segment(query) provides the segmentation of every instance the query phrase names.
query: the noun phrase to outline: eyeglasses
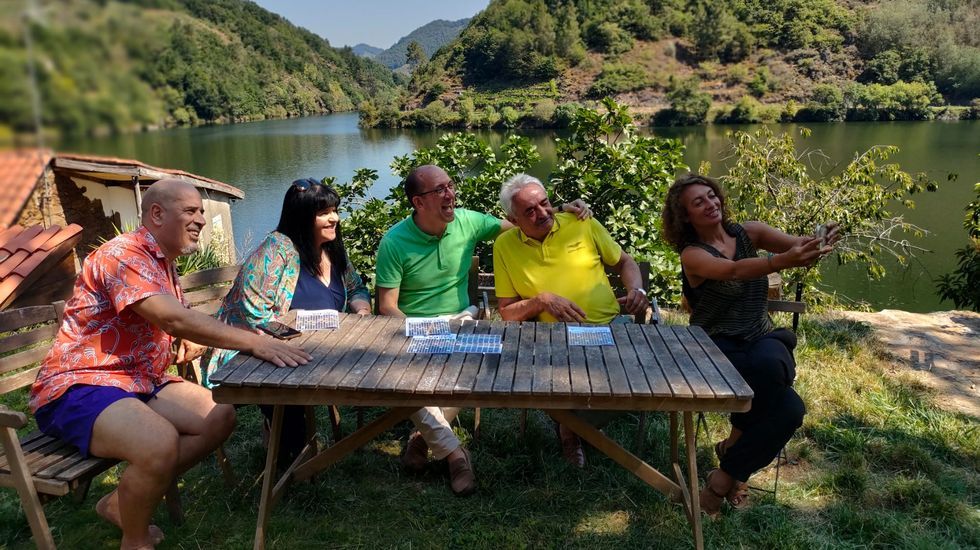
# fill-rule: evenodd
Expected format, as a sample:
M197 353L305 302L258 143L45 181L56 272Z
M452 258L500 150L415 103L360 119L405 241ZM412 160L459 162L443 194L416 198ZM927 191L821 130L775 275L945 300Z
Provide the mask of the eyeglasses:
M293 181L291 185L295 186L301 190L305 190L309 189L314 186L323 185L321 181L311 178L306 178Z
M434 193L437 193L444 196L448 192L455 191L455 184L451 182L449 184L443 185L429 191L428 191L414 195L419 197Z

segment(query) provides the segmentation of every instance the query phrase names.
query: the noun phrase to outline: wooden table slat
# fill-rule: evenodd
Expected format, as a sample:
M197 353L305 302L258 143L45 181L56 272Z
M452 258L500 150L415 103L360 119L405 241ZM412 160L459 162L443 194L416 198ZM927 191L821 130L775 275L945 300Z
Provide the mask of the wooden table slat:
M583 346L591 390L590 395L611 395L611 390L609 378L603 356L602 346Z
M546 323L537 323L535 329L535 343L534 362L533 366L530 370L533 378L531 392L536 395L547 395L551 393L552 387L552 380L554 368L552 366L551 359L553 351L551 344L551 328L552 324Z
M431 394L435 393L436 388L442 378L447 378L452 379L453 383L458 375L466 355L465 353L457 352L453 352L452 354L448 354L441 366L436 366L430 361L429 367L424 372L415 389L415 393ZM453 322L452 327L457 335L472 334L474 323L465 323Z
M345 315L341 315L340 328L328 331L310 331L317 335L309 340L301 347L314 357L314 361L295 368L282 379L281 386L288 388L296 388L301 386L310 375L318 378L319 374L313 374L319 361L315 360L317 356L327 356L341 339L343 332L359 320L351 318L348 322Z
M294 371L295 367L278 367L270 363L264 363L259 367L252 371L242 382L242 386L256 387L269 384L279 383ZM315 347L315 343L319 340L314 333L316 331L306 331L302 336L298 337L291 341L292 344L304 349L308 347Z
M639 396L648 396L652 394L643 368L640 364L635 350L625 324L621 323L617 323L610 326L615 340L621 345L617 346L622 369L627 380L631 394Z
M736 395L740 398L751 398L754 392L720 349L710 341L710 337L705 332L702 327L692 325L689 329L715 366L725 379Z
M512 393L516 395L525 395L530 394L533 381L536 350L536 334L538 323L530 323L521 325L521 331L520 342L518 348L518 354L515 364L515 372L511 389ZM495 390L499 389L495 384Z
M676 329L669 330L658 330L672 356L679 366L684 377L696 398L713 398L715 395L710 386L701 374L699 366L694 364L676 335Z
M550 328L551 362L551 393L555 395L571 395L571 384L569 368L569 352L567 344L567 329L565 325L561 323L548 324Z
M629 380L625 371L620 353L619 346L624 344L628 347L632 347L629 339L624 333L620 333L625 339L621 341L615 339L617 334L614 331L613 336L617 344L616 346L601 346L603 361L608 377L610 385L610 391L612 395L621 396L631 396L632 393Z
M671 394L675 397L693 397L694 393L688 383L666 345L657 326L653 325L641 325L641 329L643 334L653 351L654 356L670 388Z
M691 333L688 327L679 327L673 332L685 349L688 355L694 364L698 365L699 370L717 397L722 398L728 398L736 396L734 392L723 375L717 369L715 364L708 357L697 340Z
M492 392L494 385L502 360L508 349L516 346L516 340L514 336L519 334L519 324L507 322L493 321L490 328L490 334L502 334L502 353L485 355L483 359L473 387L473 392L484 394ZM514 340L509 345L508 340ZM515 352L512 348L510 354Z
M384 326L377 333L370 347L362 357L336 385L337 389L351 389L358 388L362 380L368 372L373 370L377 362L386 362L385 365L390 364L390 359L387 359L386 354L390 346L402 344L404 326L399 318L389 317Z
M508 394L512 392L516 365L519 354L519 347L525 340L524 323L506 322L505 337L502 343L502 352L492 388L492 392Z
M454 389L458 387L462 388L458 382L465 375L464 385L468 383L470 388L475 379L483 354L475 353L454 353L447 364L446 368L434 388L433 393L440 395L448 395L454 393ZM473 320L466 320L461 325L458 334L486 334L490 323Z
M342 315L340 327L323 336L330 338L336 338L335 343L331 348L316 365L316 370L299 382L299 388L320 388L323 380L327 378L334 369L344 369L343 364L339 360L351 349L352 345L372 322L363 316L357 315Z
M623 326L631 342L631 349L635 353L636 359L647 384L651 395L659 397L671 397L673 394L665 376L663 370L647 340L640 325L634 324L625 324Z
M412 356L406 351L410 343L410 338L404 336L404 320L400 319L394 323L388 325L390 337L383 351L371 366L357 385L349 388L366 391L391 391L397 383L402 368ZM382 386L388 390L381 390Z
M375 343L381 335L389 336L385 329L393 323L397 326L401 324L398 319L385 318L383 322L374 322L365 327L362 325L355 331L359 333L357 339L351 342L348 350L337 361L337 366L331 370L328 374L320 379L317 387L325 389L336 389L354 368L363 370L369 367L380 354L381 345L376 347Z
M589 395L591 392L591 388L584 346L566 346L568 353L568 357L571 387L571 395ZM578 323L566 323L565 327L566 333L566 343L567 341L567 327L572 326L578 326Z

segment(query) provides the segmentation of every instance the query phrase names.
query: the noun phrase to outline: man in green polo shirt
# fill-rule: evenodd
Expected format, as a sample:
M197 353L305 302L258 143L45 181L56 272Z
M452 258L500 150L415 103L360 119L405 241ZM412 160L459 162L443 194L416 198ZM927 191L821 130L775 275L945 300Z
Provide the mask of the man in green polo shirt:
M610 323L619 315L622 306L632 315L644 314L649 306L638 265L611 237L602 225L594 219L580 220L563 213L555 214L541 182L525 173L513 177L502 186L500 196L501 204L509 219L519 229L502 235L494 244L494 276L500 314L504 320L524 321ZM559 432L565 459L579 467L584 466L584 456L578 436L560 425ZM617 299L605 273L604 266L608 266L619 275L628 294ZM590 411L580 415L595 423L609 421L609 414L595 414Z
M470 305L467 293L469 269L476 242L493 240L502 232L514 227L511 223L485 214L455 207L455 187L449 175L436 165L424 165L413 170L403 182L406 195L413 208L413 215L391 227L381 240L377 255L376 280L380 315L427 317L460 314ZM403 464L408 470L420 471L425 467L430 449L436 460L448 459L452 491L461 496L474 492L476 485L468 451L462 447L448 423L458 414L458 408L425 407L410 417L418 429L410 438L402 459ZM587 206L579 200L568 205L569 211L581 216L592 215Z

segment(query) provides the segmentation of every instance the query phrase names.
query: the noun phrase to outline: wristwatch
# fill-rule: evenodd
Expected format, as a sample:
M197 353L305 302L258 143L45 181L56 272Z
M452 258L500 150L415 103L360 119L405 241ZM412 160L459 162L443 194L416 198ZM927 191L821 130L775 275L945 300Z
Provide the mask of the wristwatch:
M639 292L645 296L647 295L647 293L644 289L640 288L636 288L632 289L635 290Z

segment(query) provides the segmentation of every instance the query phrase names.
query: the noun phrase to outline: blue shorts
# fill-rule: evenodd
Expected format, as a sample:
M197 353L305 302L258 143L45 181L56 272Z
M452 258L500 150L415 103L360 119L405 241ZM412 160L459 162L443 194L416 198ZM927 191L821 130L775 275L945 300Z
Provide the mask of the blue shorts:
M41 407L34 415L40 430L47 435L59 438L77 447L84 457L89 457L89 447L95 422L98 416L108 407L117 401L127 398L136 398L145 404L156 395L166 384L155 387L151 393L134 393L116 387L78 384L72 386L56 400Z

